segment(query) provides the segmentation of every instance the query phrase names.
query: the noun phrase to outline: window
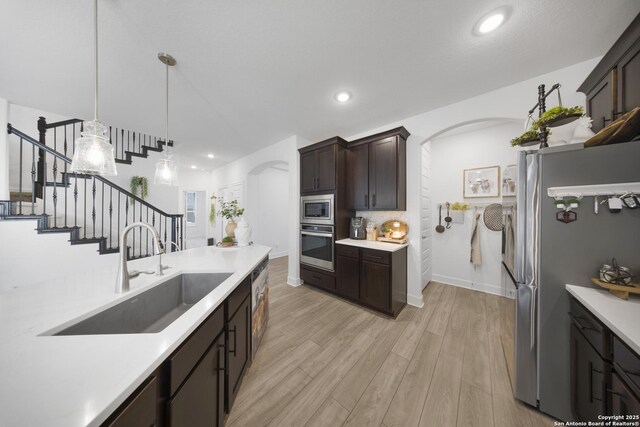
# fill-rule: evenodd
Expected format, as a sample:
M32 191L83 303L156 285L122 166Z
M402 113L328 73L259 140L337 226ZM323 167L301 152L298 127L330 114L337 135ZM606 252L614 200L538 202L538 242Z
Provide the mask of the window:
M186 221L188 225L195 225L196 221L196 192L185 192L185 205Z

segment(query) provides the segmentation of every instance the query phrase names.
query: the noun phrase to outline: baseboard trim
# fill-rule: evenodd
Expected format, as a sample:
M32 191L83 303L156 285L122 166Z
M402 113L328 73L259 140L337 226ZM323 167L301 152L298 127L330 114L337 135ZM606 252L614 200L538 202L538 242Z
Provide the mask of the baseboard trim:
M302 279L298 278L294 278L290 276L288 276L287 279L287 284L294 287L297 287L303 284L303 283Z
M283 251L281 252L271 252L269 256L270 259L274 259L288 256L288 251Z
M515 298L515 290L506 290L494 285L482 283L476 283L471 281L435 274L433 274L432 279L433 281L445 284L478 291L486 293L505 297L513 299Z
M422 294L419 295L419 296L407 294L407 304L420 308L424 307L424 302Z

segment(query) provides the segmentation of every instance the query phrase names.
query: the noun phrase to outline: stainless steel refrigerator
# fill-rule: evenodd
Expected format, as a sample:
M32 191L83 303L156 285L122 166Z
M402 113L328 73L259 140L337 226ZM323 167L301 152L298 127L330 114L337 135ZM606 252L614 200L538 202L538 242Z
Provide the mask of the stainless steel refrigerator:
M574 420L571 407L569 332L569 297L564 284L592 287L590 278L595 277L600 266L616 257L620 264L640 273L640 209L624 209L619 213L610 213L605 205L600 205L599 214L594 213L594 197L585 197L577 210L577 221L567 224L556 220L557 209L553 198L547 196L548 187L631 182L640 182L640 143L630 143L560 152L519 152L517 166L517 210L515 224L515 257L511 277L516 288L515 357L515 397L562 421Z

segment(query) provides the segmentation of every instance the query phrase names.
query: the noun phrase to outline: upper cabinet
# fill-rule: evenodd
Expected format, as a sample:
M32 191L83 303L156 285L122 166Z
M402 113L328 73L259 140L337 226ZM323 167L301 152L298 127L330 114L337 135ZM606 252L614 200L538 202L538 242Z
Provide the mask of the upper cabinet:
M301 193L303 194L326 192L332 192L336 190L338 155L339 157L341 149L347 142L337 136L331 139L299 150L300 154L301 182Z
M587 113L593 120L592 127L593 131L597 132L622 115L640 105L640 14L624 32L577 90L587 95Z
M349 143L347 155L346 203L347 209L364 210L406 210L406 140L410 134L403 126L389 131L364 138Z

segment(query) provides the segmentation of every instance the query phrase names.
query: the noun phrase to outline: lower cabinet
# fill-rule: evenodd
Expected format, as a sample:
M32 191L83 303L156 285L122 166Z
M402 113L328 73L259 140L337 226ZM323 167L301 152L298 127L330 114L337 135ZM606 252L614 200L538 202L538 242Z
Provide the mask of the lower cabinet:
M605 414L606 406L605 392L606 386L605 377L606 363L593 348L575 324L572 324L570 332L571 376L572 406L575 417L580 420L598 420L598 415Z
M222 332L208 350L188 378L168 403L168 412L169 426L222 426L225 412L224 401L225 394L224 389L224 362L224 335Z
M611 387L609 391L611 402L611 414L626 416L640 416L640 400L630 389L621 378L620 376L613 372L612 376ZM635 420L628 420L631 421L638 421L637 417Z
M242 378L246 370L250 356L250 343L251 337L250 322L251 308L250 304L251 300L248 296L235 313L230 316L227 326L227 338L228 342L227 347L228 374L227 385L227 410L229 413L239 389Z
M358 257L354 258L342 255L337 255L337 268L336 289L337 293L350 299L358 299L360 294L359 286L360 276L360 262Z
M107 420L103 426L181 427L186 426L224 426L225 413L229 413L250 360L251 348L251 278L247 277L229 296L180 346Z
M359 287L360 289L360 300L366 304L379 310L388 312L391 311L391 297L390 274L390 270L389 266L363 260L361 262L361 274Z

